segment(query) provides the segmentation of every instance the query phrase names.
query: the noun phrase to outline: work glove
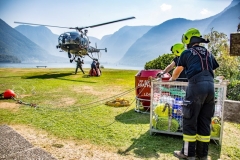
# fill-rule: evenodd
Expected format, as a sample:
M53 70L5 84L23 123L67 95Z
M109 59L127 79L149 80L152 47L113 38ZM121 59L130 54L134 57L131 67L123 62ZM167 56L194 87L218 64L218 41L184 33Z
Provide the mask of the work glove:
M164 74L164 72L159 72L157 75L157 77L161 78Z

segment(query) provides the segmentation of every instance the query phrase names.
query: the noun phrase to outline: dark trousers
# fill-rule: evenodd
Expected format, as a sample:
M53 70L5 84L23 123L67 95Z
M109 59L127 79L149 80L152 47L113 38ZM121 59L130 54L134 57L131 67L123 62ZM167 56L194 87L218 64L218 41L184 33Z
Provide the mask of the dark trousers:
M195 76L189 80L188 86L186 92L186 97L185 99L191 102L187 107L188 108L183 108L183 114L187 115L189 116L183 116L183 135L190 136L190 137L194 136L198 137L199 134L201 138L202 137L209 137L210 142L210 130L211 118L213 117L215 109L214 88L214 84L212 75L208 71L204 71L199 74L195 75ZM183 141L183 147L182 152L186 155L190 157L194 157L196 153L200 157L204 157L208 155L208 148L209 142L196 138L196 141Z
M85 74L82 68L82 66L77 66L75 70L75 75L77 73L78 69L79 67L80 69L81 70L83 74Z
M93 70L95 70L96 74L97 77L98 75L98 71L96 65L91 65L91 69L92 71L91 75L93 75Z

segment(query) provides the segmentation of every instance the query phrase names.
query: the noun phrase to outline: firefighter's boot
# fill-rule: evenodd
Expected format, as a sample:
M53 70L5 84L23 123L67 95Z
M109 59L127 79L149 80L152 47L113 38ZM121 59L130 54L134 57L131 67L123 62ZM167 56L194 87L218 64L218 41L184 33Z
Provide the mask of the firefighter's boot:
M189 157L185 155L180 151L174 151L174 156L180 159L193 160L195 160L195 157Z

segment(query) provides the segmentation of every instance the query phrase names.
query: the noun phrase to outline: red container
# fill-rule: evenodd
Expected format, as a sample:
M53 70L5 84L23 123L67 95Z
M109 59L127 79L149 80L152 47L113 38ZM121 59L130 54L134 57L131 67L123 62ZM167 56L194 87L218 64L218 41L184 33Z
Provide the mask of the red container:
M163 71L158 69L157 69L155 70L140 70L135 76L135 82L136 94L137 100L139 100L142 104L145 110L148 110L150 106L151 94L151 83L149 79L150 77L155 78L157 78L157 74ZM171 77L172 76L168 73L167 73L162 76L162 81L168 81Z

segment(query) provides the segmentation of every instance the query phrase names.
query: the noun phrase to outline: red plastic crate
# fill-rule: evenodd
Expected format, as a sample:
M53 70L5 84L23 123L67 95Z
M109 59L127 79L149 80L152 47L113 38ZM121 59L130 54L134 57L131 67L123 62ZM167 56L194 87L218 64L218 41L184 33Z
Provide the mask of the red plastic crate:
M135 81L136 95L137 99L141 102L145 110L148 110L150 106L151 94L151 82L149 80L150 77L155 78L157 78L157 74L163 71L161 70L158 69L154 70L140 70L135 76ZM171 77L172 76L168 73L167 73L163 75L162 80L163 81L168 81Z

